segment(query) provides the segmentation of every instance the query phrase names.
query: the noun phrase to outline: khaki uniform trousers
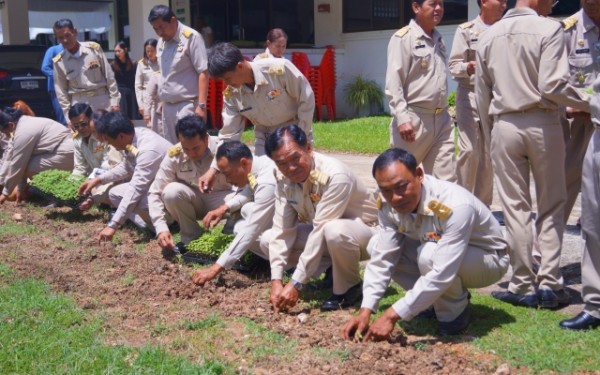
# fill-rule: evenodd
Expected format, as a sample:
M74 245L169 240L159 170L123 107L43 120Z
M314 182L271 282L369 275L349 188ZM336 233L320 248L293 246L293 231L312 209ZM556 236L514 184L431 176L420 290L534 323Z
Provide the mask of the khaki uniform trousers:
M176 135L175 126L178 120L189 115L195 115L195 103L192 101L182 101L175 103L170 103L164 102L162 109L162 123L164 138L173 144L177 144L179 141Z
M196 189L192 188L185 184L177 182L172 182L165 187L162 193L162 200L169 215L180 224L181 241L186 244L200 237L203 232L197 220L203 218L208 212L217 208L225 202L229 194L233 194L231 190L216 191L206 194L201 193Z
M415 157L418 163L422 163L425 173L432 175L439 179L454 182L456 178L454 164L454 142L452 134L451 118L446 109L437 114L416 113L409 110L409 114L415 131L415 142L407 142L402 139L398 130L398 125L394 119L390 125L390 139L392 147L401 148L412 153Z
M74 167L74 146L72 138L68 137L61 142L54 153L48 153L32 155L28 163L26 173L27 178L31 178L37 174L43 171L54 169L69 171L72 171Z
M367 246L370 239L376 232L376 228L370 226L358 219L336 219L327 223L324 228L324 238L325 242L321 247L322 260L313 277L320 275L331 265L333 276L333 293L340 295L345 293L352 287L361 282L359 267L359 261L368 259ZM290 268L290 262L296 263L304 249L308 237L312 229L312 225L306 224L299 224L295 243L292 248L291 255L288 265ZM271 230L264 233L261 239L261 249L262 253L268 253L269 243L272 237Z
M84 94L72 94L71 105L78 103L87 103L91 107L93 111L102 110L110 110L110 98L106 90L97 90L100 92L97 94L92 96Z
M483 136L476 105L474 92L465 87L459 86L456 93L456 112L458 132L458 138L459 154L456 160L456 165L457 183L472 193L489 207L492 203L493 197L493 171L490 156L485 151Z
M567 222L578 195L581 189L582 177L582 170L584 159L589 142L594 132L594 127L591 120L574 119L570 120L561 115L561 122L565 143L565 174L567 195L567 199L565 205L565 224Z
M132 213L127 218L139 228L147 228L154 231L154 228L149 213L147 195L144 195L140 200ZM112 207L118 207L121 201L129 187L129 182L125 182L114 186L108 190L108 196Z
M457 274L449 288L445 290L433 304L437 319L442 322L450 322L457 318L464 310L469 302L469 294L467 288L479 288L486 287L498 281L506 274L510 261L506 251L491 251L469 246ZM392 271L391 279L407 291L412 289L419 278L431 271L438 244L433 242L420 243L420 241L405 238L400 259ZM374 236L369 245L369 253L377 244L378 236Z
M585 246L583 256L581 263L582 285L582 297L585 305L584 311L595 317L600 319L600 131L596 129L589 144L585 158L583 168L582 199L582 215L581 219L582 231Z
M491 139L491 155L496 181L496 185L504 212L506 227L506 239L511 250L511 262L513 273L508 290L517 294L525 294L533 292L536 279L532 266L533 222L529 177L532 172L535 183L537 202L537 217L535 223L541 255L541 264L536 277L540 287L555 290L563 289L564 284L559 265L564 227L564 208L566 192L563 168L556 167L564 165L564 143L557 111L534 110L500 115L495 118Z
M241 233L243 229L247 228L248 223L247 219L254 208L255 202L248 202L243 205L241 209L237 212L230 214L230 220L234 220L233 232L236 236ZM264 232L258 236L254 242L249 245L247 250L249 250L263 258L268 260L268 252L266 253L262 252L260 246L260 241Z

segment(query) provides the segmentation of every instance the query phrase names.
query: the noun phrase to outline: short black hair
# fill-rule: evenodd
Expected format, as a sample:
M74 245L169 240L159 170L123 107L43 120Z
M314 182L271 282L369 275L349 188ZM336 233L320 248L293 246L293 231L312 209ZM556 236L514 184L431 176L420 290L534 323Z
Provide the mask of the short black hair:
M228 72L234 71L238 63L245 61L244 57L239 48L230 43L219 43L209 49L207 56L208 60L207 66L209 74L214 77L220 78Z
M81 114L85 114L87 118L91 118L92 112L93 112L91 107L86 103L80 102L75 104L69 109L68 114L69 119L75 118L81 115Z
M101 121L95 122L95 128L98 134L114 139L121 133L128 134L134 134L135 130L132 121L121 112L119 110L114 112L108 112L101 117Z
M74 26L72 21L70 19L64 18L65 19L60 19L55 22L53 26L53 30L56 30L61 29L66 27L70 29L70 30L74 30Z
M277 129L267 137L265 144L265 151L268 157L272 159L272 153L278 150L284 143L284 139L286 136L295 143L302 148L306 148L308 142L306 134L299 126L295 124L291 124Z
M203 119L196 115L188 115L178 120L175 126L175 130L177 138L181 134L183 138L189 139L194 138L197 134L201 138L205 138L208 133L207 130L206 124Z
M94 111L90 117L89 115L90 120L94 122L94 126L95 126L100 122L101 122L104 115L108 113L108 111L104 109L99 109L95 111Z
M375 177L376 172L381 170L385 168L395 162L399 162L405 166L413 175L416 175L417 167L417 162L414 156L409 152L403 149L397 148L390 148L379 155L375 160L373 165L372 172L373 177Z
M231 163L235 163L239 162L242 158L246 158L252 160L253 156L248 146L240 141L227 141L220 145L217 150L216 157L217 162L220 158L224 157Z
M8 124L8 123L12 122L16 124L19 120L23 114L21 110L15 108L9 107L5 107L4 109L0 111L0 130L3 130L7 128Z
M148 17L148 22L152 22L155 20L160 18L162 20L166 22L170 22L170 21L175 15L171 8L165 5L155 5L151 10Z

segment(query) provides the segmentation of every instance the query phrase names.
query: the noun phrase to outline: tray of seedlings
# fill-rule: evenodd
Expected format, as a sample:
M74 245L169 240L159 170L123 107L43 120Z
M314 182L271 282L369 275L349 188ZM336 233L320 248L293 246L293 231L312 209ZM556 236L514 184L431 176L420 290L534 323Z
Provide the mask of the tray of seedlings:
M39 173L33 177L30 183L30 192L50 201L53 201L60 205L68 206L74 208L76 208L87 198L78 194L78 190L82 183L86 181L86 176L72 175L70 171L56 170L48 170Z

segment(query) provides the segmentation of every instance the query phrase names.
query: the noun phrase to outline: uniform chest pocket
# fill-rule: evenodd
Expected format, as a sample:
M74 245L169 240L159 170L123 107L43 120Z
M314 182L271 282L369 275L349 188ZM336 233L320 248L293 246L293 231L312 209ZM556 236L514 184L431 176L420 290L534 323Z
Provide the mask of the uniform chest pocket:
M84 73L85 77L91 82L101 82L103 78L103 73L100 64L97 62L92 62L87 64L85 68Z
M427 69L431 63L432 54L430 49L425 45L418 45L414 47L412 52L413 62L414 65L423 69Z
M593 65L594 61L592 56L590 55L592 54L583 54L581 55L573 55L568 57L569 65L572 68L582 69L586 68L593 69Z

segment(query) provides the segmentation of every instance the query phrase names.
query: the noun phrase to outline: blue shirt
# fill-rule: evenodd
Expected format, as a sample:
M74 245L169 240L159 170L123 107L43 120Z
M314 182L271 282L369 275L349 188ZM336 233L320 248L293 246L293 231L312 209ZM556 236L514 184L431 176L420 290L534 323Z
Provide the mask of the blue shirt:
M48 86L48 91L54 91L53 66L53 58L64 50L63 44L59 44L48 48L45 54L42 64L41 69L43 73L47 76Z

